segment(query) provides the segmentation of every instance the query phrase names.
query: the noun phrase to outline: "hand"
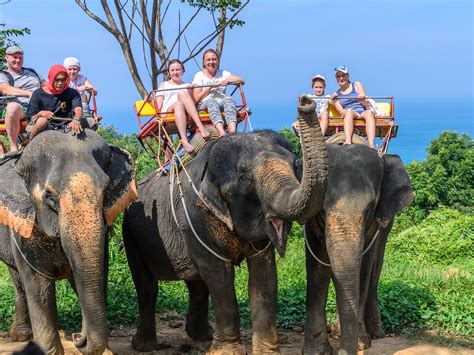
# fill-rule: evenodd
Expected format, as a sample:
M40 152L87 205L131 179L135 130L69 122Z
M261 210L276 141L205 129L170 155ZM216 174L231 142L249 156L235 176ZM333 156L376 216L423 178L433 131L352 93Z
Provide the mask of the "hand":
M90 92L94 90L95 90L93 86L90 86L84 85L84 89Z
M366 100L366 96L364 95L359 94L357 97L357 100L362 101Z
M221 87L222 86L227 86L229 84L229 80L224 80L219 83Z
M193 90L196 86L196 84L188 84L187 87L188 90Z
M348 110L343 109L343 110L339 112L342 118L343 117L344 117L347 111Z
M50 111L44 110L42 111L40 111L37 115L37 117L42 117L48 120L52 119L54 117L54 113Z
M330 99L333 100L337 100L338 98L338 94L336 93L334 93L331 97Z
M68 128L70 128L73 132L74 134L78 134L83 131L82 126L79 120L77 119L73 119L73 121L72 121L68 124Z

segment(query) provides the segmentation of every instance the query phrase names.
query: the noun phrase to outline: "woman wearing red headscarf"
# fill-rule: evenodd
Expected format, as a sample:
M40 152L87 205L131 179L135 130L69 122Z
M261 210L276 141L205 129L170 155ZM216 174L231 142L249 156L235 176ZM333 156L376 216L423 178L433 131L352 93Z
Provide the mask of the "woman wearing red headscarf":
M46 129L62 129L66 126L78 135L82 130L81 122L82 112L82 103L79 93L75 90L69 87L70 78L66 68L62 65L56 64L51 67L48 74L48 80L47 84L33 92L26 115L29 121L27 130L30 134L31 139L40 132ZM72 121L51 121L52 117L67 118L72 118Z

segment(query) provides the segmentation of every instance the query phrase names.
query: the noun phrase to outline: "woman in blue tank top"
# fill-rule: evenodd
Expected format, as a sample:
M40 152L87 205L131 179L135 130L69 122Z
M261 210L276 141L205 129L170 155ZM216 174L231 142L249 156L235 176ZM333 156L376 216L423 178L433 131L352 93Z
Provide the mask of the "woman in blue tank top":
M344 125L345 145L352 144L352 138L354 122L354 119L359 118L364 119L366 123L366 130L369 146L374 149L375 129L375 117L372 111L366 108L368 105L366 98L366 94L363 85L358 81L351 83L349 79L349 75L348 68L344 66L337 66L335 70L336 81L340 87L332 96L332 102L340 114L344 119Z

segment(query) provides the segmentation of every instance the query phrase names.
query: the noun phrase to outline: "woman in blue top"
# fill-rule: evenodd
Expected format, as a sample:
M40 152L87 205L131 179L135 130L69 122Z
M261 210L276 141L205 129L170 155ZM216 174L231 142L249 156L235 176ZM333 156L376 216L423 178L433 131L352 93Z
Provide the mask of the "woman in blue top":
M339 66L335 68L335 74L336 80L340 88L332 96L332 102L341 116L344 118L344 123L345 145L352 144L352 138L354 122L354 118L360 118L365 120L366 124L366 130L369 147L374 148L375 130L375 117L372 111L368 109L368 103L366 99L366 94L363 86L358 80L353 83L349 80L349 75L348 68L344 66Z

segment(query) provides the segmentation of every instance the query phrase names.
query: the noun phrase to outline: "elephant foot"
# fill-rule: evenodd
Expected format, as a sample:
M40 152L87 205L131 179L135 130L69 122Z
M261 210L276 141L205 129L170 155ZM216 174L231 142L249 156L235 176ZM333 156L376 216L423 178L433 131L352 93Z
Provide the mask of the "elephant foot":
M14 324L11 329L9 333L9 336L12 341L24 342L25 341L32 339L33 336L31 328L27 327L21 327L17 326Z
M387 335L386 334L380 325L376 325L371 328L369 332L373 340L374 339L378 339L383 338Z
M334 323L336 324L331 325L329 331L330 329L330 337L333 339L337 340L341 339L340 326L339 322Z
M368 349L371 347L371 337L367 334L363 334L365 335L359 335L358 342L358 351L360 351Z
M197 324L196 323L192 323L187 321L185 326L185 330L188 336L195 341L208 341L213 339L213 336L214 330L206 320L205 325L203 326L197 326Z
M236 344L229 344L225 346L221 347L217 347L213 344L209 350L206 354L213 355L243 355L247 354L247 352L245 348L242 344L238 343Z
M280 354L280 349L278 343L278 338L270 339L270 341L265 340L254 335L252 339L252 353L255 354Z
M321 342L311 341L312 342L306 341L302 350L302 354L323 355L332 355L333 353L333 349L328 340L327 339Z
M146 336L134 335L132 338L131 344L134 349L140 352L150 352L154 350L157 346L158 342L157 341L156 335L154 336Z

